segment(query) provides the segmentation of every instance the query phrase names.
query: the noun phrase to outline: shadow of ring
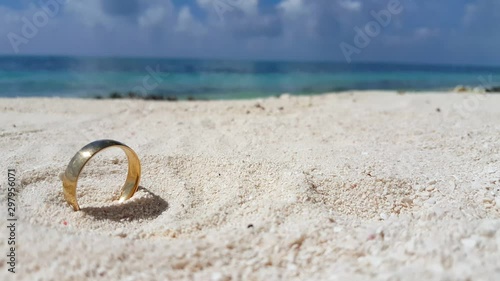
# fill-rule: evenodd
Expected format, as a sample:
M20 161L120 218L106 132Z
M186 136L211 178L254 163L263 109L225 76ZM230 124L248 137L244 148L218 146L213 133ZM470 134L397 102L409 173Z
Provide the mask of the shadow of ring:
M128 200L118 205L107 206L103 207L91 207L81 208L81 211L99 220L110 220L119 222L124 221L132 221L142 219L150 219L155 218L162 214L169 206L167 202L159 196L153 193L147 189L139 185L138 191L145 191L148 195L143 198Z

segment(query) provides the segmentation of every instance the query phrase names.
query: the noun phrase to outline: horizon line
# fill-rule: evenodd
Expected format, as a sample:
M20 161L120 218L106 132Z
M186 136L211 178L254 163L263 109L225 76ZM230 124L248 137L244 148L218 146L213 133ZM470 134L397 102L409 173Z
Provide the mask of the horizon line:
M77 55L55 54L6 54L0 53L0 58L13 57L35 57L40 58L44 57L67 58L99 59L149 59L172 60L194 60L217 61L253 62L263 62L286 63L308 63L331 64L345 64L349 65L372 64L411 66L445 66L460 67L483 68L500 68L500 65L494 64L480 64L440 62L422 62L400 61L373 61L369 60L363 61L354 61L350 63L345 61L334 60L290 59L243 58L232 58L214 57L210 58L196 57L181 57L161 56L115 55Z

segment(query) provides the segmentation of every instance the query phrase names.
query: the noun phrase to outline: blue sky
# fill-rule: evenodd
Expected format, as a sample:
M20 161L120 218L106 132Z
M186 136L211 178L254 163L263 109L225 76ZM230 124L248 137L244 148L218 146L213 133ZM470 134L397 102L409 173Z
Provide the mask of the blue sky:
M500 65L500 1L495 0L267 0L54 0L0 0L0 54L50 54L54 55L184 57L285 60L346 61L346 46L351 46L348 56L354 62L372 61ZM357 29L366 32L368 24L371 28L373 36L365 35L368 40L356 45ZM373 14L388 14L391 18L377 21ZM399 3L401 12L396 13L388 8Z

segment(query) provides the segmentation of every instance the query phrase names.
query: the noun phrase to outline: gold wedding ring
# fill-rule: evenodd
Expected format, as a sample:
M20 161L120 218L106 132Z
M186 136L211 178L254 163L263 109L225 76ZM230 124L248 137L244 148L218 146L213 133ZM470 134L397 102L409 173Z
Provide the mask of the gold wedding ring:
M139 159L135 152L131 148L124 144L113 140L98 140L88 144L78 151L71 160L68 165L65 172L62 177L64 198L77 212L80 208L76 198L76 188L79 175L86 164L92 157L101 151L113 147L120 147L125 153L128 160L128 172L125 184L123 185L119 201L122 202L132 197L138 188L141 172L141 167Z

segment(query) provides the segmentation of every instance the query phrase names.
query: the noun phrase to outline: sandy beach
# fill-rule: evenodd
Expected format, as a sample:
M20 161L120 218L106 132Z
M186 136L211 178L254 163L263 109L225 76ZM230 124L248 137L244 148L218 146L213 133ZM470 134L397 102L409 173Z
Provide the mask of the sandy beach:
M0 280L355 280L500 280L500 94L406 93L368 91L312 96L269 98L257 100L173 102L158 101L39 98L0 99L0 146L2 153L1 231ZM64 201L60 176L71 158L83 145L98 139L115 139L132 147L141 158L143 172L139 190L132 199L122 204L115 202L126 175L126 157L120 150L108 150L92 159L82 174L77 191L82 211L76 212ZM7 271L7 169L16 169L17 184L16 279Z

